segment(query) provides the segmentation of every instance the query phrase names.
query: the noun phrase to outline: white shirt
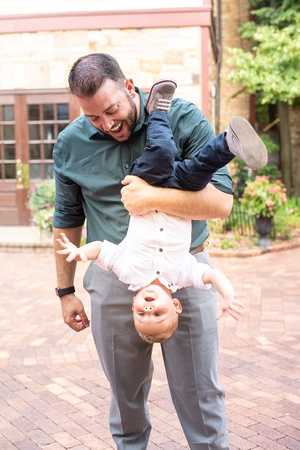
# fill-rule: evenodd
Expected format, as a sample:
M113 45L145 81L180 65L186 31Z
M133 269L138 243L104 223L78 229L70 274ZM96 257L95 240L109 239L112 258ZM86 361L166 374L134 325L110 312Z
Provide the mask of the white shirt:
M104 241L96 264L105 270L112 270L122 282L129 285L130 290L136 291L149 284L156 278L172 292L176 293L177 289L193 285L204 290L210 289L211 284L204 285L202 281L202 275L209 265L197 262L196 258L189 253L191 238L191 221L166 214L161 212L154 211L140 216L131 216L127 235L119 245Z

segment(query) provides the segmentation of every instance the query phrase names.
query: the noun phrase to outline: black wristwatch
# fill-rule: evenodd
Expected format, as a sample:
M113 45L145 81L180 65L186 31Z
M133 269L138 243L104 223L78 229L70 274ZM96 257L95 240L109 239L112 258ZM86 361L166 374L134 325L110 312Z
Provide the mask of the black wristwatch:
M63 288L63 289L56 287L58 288L55 288L56 295L59 297L63 297L61 296L71 294L75 292L75 287L73 286L69 286L71 287Z

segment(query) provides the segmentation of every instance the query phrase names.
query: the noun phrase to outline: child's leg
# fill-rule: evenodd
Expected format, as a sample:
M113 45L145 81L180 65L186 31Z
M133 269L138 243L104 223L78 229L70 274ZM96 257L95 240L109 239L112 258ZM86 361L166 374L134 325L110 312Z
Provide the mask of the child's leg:
M152 185L163 185L174 173L174 161L177 154L177 150L173 138L173 134L170 127L168 115L164 112L158 111L154 111L149 117L147 129L147 140L143 155L134 162L131 168L130 174L138 176L147 182Z
M201 190L207 185L215 172L222 167L226 165L236 156L240 157L248 166L255 170L259 170L267 164L268 158L266 147L247 120L241 117L234 117L229 124L228 133L224 132L218 136L198 152L190 159L176 164L175 172L176 182L180 184L182 189L191 190Z
M216 171L230 162L234 157L234 155L230 153L226 141L226 132L224 132L218 136L205 146L190 159L186 159L183 161L176 164L175 169L175 181L181 185L181 189L195 191L204 189L209 182Z

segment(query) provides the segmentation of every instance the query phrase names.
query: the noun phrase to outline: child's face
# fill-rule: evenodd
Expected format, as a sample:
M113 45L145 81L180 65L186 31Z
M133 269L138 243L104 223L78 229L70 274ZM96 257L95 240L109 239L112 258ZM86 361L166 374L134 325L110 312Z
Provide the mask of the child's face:
M140 290L134 298L132 307L136 330L145 334L154 335L165 332L169 327L175 314L179 314L182 310L181 305L178 299L173 299L167 289L155 284L147 286Z

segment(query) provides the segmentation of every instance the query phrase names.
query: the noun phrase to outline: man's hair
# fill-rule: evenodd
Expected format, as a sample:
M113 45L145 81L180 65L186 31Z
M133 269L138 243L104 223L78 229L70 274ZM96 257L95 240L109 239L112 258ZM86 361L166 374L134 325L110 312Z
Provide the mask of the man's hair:
M158 334L154 335L144 334L140 332L137 330L138 333L141 338L145 341L152 344L157 343L161 343L171 338L175 333L177 329L178 325L178 317L177 313L174 317L174 320L173 320L169 329L163 333Z
M124 86L123 82L126 78L115 58L105 53L94 53L79 58L73 65L70 71L68 80L70 92L74 95L81 98L94 96L105 80L110 79Z

